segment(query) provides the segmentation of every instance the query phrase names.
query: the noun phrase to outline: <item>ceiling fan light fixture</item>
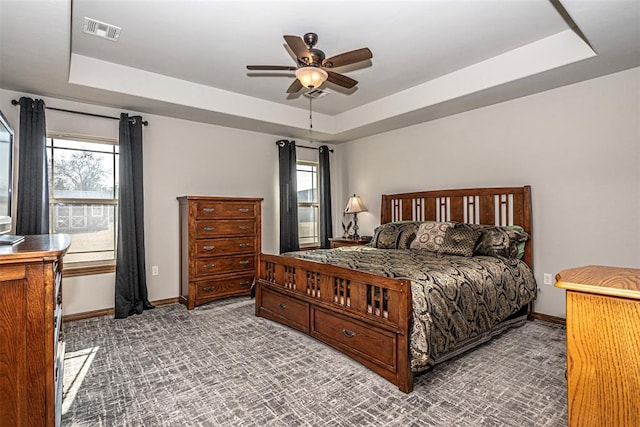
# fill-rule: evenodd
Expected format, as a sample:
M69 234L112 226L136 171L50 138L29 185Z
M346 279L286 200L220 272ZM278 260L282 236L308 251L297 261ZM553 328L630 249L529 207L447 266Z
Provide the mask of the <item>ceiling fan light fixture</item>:
M303 86L310 89L319 87L323 83L328 79L328 73L320 67L306 66L308 67L303 67L296 70L295 74L297 78Z

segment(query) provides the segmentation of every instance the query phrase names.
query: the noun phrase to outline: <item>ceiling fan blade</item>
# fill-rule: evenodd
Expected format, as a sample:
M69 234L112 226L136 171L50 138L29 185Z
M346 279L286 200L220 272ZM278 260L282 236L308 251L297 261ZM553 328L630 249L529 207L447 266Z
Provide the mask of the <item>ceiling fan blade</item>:
M294 71L298 68L291 66L278 66L258 65L247 65L247 69L250 70L283 70Z
M309 63L313 60L307 46L301 37L297 36L289 35L283 35L286 42L298 59L300 61L304 63Z
M296 78L294 81L287 90L286 92L291 94L293 93L297 93L303 87L301 82Z
M359 83L355 80L342 74L327 70L328 76L327 80L332 83L350 89Z
M323 61L323 66L329 68L334 68L343 66L351 64L370 59L372 58L372 53L367 47L344 53L328 58Z

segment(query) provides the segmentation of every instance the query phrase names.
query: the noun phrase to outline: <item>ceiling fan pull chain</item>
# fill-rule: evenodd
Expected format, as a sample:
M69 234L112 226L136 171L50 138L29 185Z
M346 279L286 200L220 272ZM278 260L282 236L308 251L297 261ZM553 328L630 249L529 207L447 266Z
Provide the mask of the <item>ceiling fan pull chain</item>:
M313 99L310 95L309 97L309 118L310 122L309 127L309 141L310 143L313 142L312 139L312 131L313 127L312 118L312 99Z

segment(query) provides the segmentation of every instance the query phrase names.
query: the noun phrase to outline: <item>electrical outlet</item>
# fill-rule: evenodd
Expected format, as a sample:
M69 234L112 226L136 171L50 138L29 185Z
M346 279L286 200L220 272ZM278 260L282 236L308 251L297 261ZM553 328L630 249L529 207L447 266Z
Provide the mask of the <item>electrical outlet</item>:
M155 276L159 275L159 270L158 266L152 266L152 275Z
M546 285L553 285L553 278L552 274L544 273L543 279L543 283Z

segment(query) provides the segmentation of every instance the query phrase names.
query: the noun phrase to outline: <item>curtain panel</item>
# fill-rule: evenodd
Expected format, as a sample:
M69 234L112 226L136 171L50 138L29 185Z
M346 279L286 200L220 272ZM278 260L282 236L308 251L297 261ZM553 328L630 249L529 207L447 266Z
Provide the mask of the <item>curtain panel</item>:
M129 117L127 113L122 113L120 118L119 139L119 177L120 191L119 195L118 236L115 293L115 318L125 318L133 314L140 314L146 309L155 308L149 303L146 282L144 231L143 168L143 149L142 120L140 116Z
M279 187L280 209L280 253L295 251L299 250L298 217L297 194L297 179L296 148L295 141L283 140L278 140L279 166Z
M16 211L16 234L22 235L39 234L49 234L48 174L47 169L45 104L43 100L38 99L34 100L28 97L21 97L19 101L20 110L18 183L17 187L18 195Z
M319 147L319 193L320 211L319 215L320 235L320 248L330 248L329 238L333 237L332 224L331 190L330 177L330 152L328 146L324 145Z

